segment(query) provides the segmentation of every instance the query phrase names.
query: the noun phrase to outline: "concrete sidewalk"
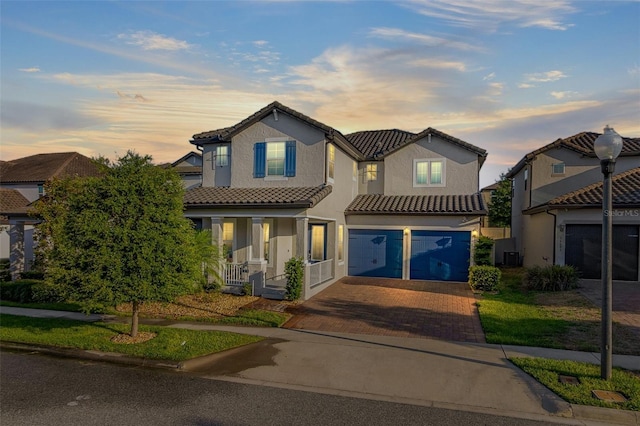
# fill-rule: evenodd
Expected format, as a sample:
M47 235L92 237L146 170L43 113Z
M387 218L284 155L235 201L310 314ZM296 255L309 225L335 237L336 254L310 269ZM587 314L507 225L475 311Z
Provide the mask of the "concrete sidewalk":
M571 424L619 424L640 425L640 413L627 411L572 405L565 402L510 363L508 357L525 356L576 360L599 363L599 354L547 349L444 341L440 340L334 333L289 329L223 326L162 320L142 320L143 323L197 330L221 330L263 336L266 340L258 344L200 358L184 363L184 369L202 376L223 380L420 405ZM0 307L0 313L79 319L76 313L70 316L50 311L27 310L20 308ZM640 357L615 355L613 361L614 365L629 369L640 370ZM86 320L125 320L96 316L84 316Z

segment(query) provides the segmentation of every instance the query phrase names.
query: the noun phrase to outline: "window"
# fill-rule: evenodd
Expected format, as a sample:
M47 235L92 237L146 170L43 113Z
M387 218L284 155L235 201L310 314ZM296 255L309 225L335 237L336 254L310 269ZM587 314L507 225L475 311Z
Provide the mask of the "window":
M357 177L358 173L357 163L354 161L352 164L352 175L353 181L357 181Z
M335 147L330 144L326 147L328 147L327 157L328 167L328 174L327 172L328 179L333 180L335 176Z
M338 261L343 261L344 243L344 226L339 224L338 229Z
M223 257L226 261L231 263L233 262L234 240L234 222L223 222L223 238L222 236L223 243Z
M264 223L263 221L263 229L264 251L264 258L268 263L270 259L269 250L270 252L270 245L271 229L270 222L265 221Z
M310 261L321 261L325 260L325 243L326 225L311 225L310 250Z
M376 181L377 179L377 164L373 163L371 163L366 165L366 181Z
M526 167L524 170L524 190L526 191L528 188L528 170Z
M290 177L295 176L296 162L296 141L290 141L278 140L274 141L268 140L265 142L259 142L254 145L254 177L259 178L272 177Z
M564 175L565 171L565 165L562 161L562 163L556 163L552 164L552 174L555 175Z
M229 160L228 149L229 147L225 145L221 145L216 147L216 159L215 163L216 167L224 167L229 165Z
M38 187L38 195L39 197L43 197L45 195L44 184L38 184L37 189Z
M427 186L445 186L445 180L444 159L437 159L429 160L422 159L418 160L414 160L414 187Z

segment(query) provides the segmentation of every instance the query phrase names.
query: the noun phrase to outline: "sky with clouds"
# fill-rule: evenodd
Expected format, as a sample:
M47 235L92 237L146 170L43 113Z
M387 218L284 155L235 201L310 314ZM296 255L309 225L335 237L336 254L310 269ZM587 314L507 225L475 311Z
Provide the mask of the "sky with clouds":
M99 1L39 2L3 0L0 4L1 137L0 158L6 160L43 152L77 151L85 155L115 157L131 149L153 156L155 162L173 162L195 148L189 141L193 134L232 125L275 100L347 134L356 130L396 129L416 132L432 127L487 150L490 154L481 172L481 186L490 185L528 152L557 139L586 131L600 132L607 123L624 136L640 137L640 1L493 0L319 1L233 1L162 2L148 1L108 2Z

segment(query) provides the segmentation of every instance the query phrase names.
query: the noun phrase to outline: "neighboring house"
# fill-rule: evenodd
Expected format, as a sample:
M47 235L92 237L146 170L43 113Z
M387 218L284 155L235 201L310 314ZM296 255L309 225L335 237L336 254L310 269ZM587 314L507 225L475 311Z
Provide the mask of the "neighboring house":
M164 164L160 167L171 167L179 174L183 182L185 189L189 189L200 186L202 182L202 169L203 165L202 158L202 154L192 151L174 162L169 164Z
M399 130L367 131L347 135L275 101L234 126L196 134L191 141L202 153L202 186L188 190L185 196L185 214L201 228L210 229L228 261L225 272L226 281L250 281L258 292L268 292L268 286L282 280L286 262L294 256L305 260L305 282L303 297L308 298L345 275L415 279L467 281L473 239L479 234L481 218L487 213L478 189L480 169L486 158L486 151L431 128L416 134Z
M564 139L560 139L528 154L507 174L513 185L512 214L512 231L521 263L525 266L551 264L571 264L581 270L583 278L599 278L601 268L602 176L599 159L594 155L593 144L599 133L584 132ZM640 197L640 181L638 177L640 162L640 138L623 138L623 149L617 160L613 180L613 278L619 280L640 281L639 265Z
M0 161L0 187L2 199L0 206L0 215L4 216L9 228L9 238L6 238L3 231L2 240L2 258L6 255L10 258L12 278L17 278L21 272L28 271L33 260L33 226L38 221L28 215L29 205L45 194L44 184L51 179L78 176L96 176L100 173L95 163L89 158L74 152L66 153L39 154L9 161Z

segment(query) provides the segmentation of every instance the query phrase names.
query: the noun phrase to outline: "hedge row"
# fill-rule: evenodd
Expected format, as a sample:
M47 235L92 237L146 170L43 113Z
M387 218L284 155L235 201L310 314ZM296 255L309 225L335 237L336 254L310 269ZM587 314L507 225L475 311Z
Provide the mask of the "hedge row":
M52 286L45 284L42 280L28 279L23 279L10 282L0 282L0 299L7 301L11 301L21 303L52 303L65 301L56 292Z

